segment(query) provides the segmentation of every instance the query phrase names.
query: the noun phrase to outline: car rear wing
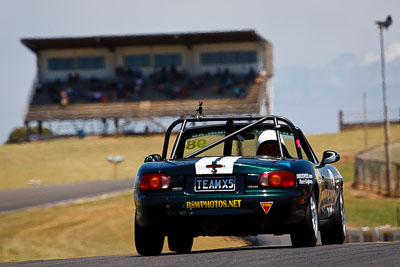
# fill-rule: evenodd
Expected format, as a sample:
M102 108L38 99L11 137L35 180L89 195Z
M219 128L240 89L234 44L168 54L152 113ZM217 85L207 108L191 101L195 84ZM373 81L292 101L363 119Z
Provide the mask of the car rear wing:
M279 122L283 122L287 124L291 130L294 136L298 158L302 160L302 154L298 130L291 121L284 117L278 116L271 116L248 115L246 116L206 116L184 117L173 122L168 128L166 132L164 142L162 154L162 159L166 159L167 155L170 136L173 130L177 125L181 124L180 130L178 131L178 135L173 146L170 158L174 160L177 156L177 152L178 146L181 141L184 132L188 123L201 122L212 122L225 121L232 129L235 121L246 121L251 123L244 127L228 134L224 137L186 156L187 158L194 157L209 149L229 140L244 131L252 128L268 120L273 122L276 133L279 146L280 156L284 157L281 140L278 135L278 131L281 126Z

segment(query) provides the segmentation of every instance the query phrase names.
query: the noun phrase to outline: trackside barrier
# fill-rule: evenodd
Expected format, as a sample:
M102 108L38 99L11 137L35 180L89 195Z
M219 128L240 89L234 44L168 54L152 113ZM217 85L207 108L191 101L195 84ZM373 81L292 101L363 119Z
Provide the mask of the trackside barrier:
M400 241L400 228L392 228L388 225L384 225L386 226L381 226L373 228L366 227L358 228L349 228L346 233L347 233L345 242L348 243L371 242L385 242Z
M355 174L352 186L354 188L368 189L379 194L387 194L395 197L400 196L400 162L392 161L391 166L392 172L389 180L389 184L387 184L386 175L386 164L384 160L375 158L376 156L383 152L383 145L377 145L358 152L355 156ZM391 143L392 150L400 149L400 140L396 140ZM388 187L390 191L387 191Z

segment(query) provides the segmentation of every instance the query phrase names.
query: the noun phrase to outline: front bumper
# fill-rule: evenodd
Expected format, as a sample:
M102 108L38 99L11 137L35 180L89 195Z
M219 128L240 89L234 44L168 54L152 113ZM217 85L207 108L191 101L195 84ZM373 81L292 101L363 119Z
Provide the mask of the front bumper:
M276 234L285 234L290 232L296 224L304 220L306 203L308 196L306 191L298 189L276 189L268 191L263 191L259 190L247 191L243 194L186 194L182 192L159 192L145 193L135 189L135 195L136 213L135 220L141 227L150 224L156 224L164 230L166 235L171 231L190 231L194 236L203 235L254 235L263 233ZM262 207L261 202L272 202L271 208L266 212Z

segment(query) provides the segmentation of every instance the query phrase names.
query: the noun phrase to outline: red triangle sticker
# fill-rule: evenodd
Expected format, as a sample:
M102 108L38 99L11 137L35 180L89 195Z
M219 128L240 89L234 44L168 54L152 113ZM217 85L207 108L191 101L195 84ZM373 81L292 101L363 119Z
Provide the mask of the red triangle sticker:
M267 214L268 214L269 211L272 206L273 202L260 202L260 204L263 209L266 215Z

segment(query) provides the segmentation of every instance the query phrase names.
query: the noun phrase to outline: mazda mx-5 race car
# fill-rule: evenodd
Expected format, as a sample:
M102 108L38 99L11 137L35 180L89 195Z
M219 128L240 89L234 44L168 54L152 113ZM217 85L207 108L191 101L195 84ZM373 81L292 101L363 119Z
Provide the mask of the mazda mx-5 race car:
M169 249L178 253L187 253L191 251L194 237L201 236L239 236L263 234L290 234L293 246L315 246L320 232L322 244L343 244L346 235L345 212L343 198L343 179L338 170L330 164L338 161L340 157L335 151L325 151L320 162L317 158L301 130L284 117L274 116L226 116L210 117L198 115L179 119L172 123L166 133L162 155L153 154L145 158L145 162L139 169L135 180L134 197L136 206L135 219L135 242L138 253L142 255L160 255L166 235ZM180 124L174 145L168 149L172 131ZM170 150L170 158L166 157Z

